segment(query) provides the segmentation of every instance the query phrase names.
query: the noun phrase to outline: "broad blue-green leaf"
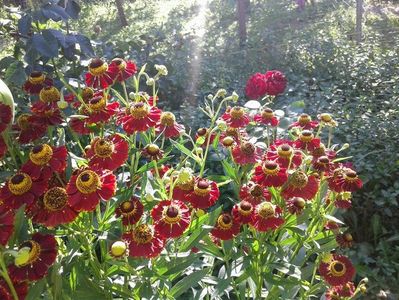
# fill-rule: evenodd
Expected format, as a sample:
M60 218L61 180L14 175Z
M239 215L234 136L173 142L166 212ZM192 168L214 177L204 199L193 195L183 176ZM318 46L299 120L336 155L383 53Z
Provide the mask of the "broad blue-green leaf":
M58 45L57 41L53 35L49 32L43 32L43 34L35 34L32 38L32 46L41 54L46 57L51 58L58 56Z

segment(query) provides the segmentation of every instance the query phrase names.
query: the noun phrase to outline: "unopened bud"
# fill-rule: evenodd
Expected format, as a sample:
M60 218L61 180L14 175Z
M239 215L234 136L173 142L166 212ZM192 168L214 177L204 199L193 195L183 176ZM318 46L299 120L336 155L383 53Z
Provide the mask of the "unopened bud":
M227 93L228 92L224 89L219 89L216 94L216 97L225 97Z
M61 100L57 102L57 104L58 108L62 110L67 108L69 104L65 100Z
M146 85L151 86L153 86L155 84L155 80L152 78L148 78L146 82Z
M238 101L239 97L239 96L234 90L231 96L233 101L236 102Z
M212 100L213 99L213 95L211 94L210 93L207 97L208 100Z
M166 67L167 66L161 65L154 64L156 65L154 66L156 70L157 70L159 74L164 76L168 75L168 71Z
M217 123L218 129L222 130L220 131L225 131L227 128L227 123L223 120L219 120L215 123Z
M127 244L123 241L116 241L111 245L111 249L110 252L112 256L117 257L115 258L121 257L125 255L127 250Z

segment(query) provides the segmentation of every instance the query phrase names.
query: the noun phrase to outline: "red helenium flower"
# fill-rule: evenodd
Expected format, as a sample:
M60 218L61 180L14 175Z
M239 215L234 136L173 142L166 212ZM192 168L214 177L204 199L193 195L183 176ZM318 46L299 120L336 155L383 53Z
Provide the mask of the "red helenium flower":
M246 224L250 223L254 212L254 204L248 201L244 200L237 204L235 204L232 210L232 214L235 221L236 222L242 224Z
M57 254L57 243L54 236L48 234L36 233L33 234L31 239L23 243L19 247L19 251L23 250L27 250L29 254L19 260L17 258L14 265L9 266L10 277L16 281L36 281L46 276L49 268L55 262Z
M123 165L126 161L128 157L129 149L129 145L120 135L114 134L114 135L102 138L96 138L91 142L91 146L87 152L86 151L86 156L89 160L89 166L95 166L110 170L114 170Z
M294 143L290 141L286 140L276 140L269 148L265 156L267 160L275 161L283 168L288 168L290 165L290 169L296 168L301 165L302 161L302 154L300 150L294 148Z
M240 223L235 220L230 213L222 213L218 218L214 227L211 231L210 234L215 237L221 240L230 240L240 232Z
M39 94L39 93L43 87L53 85L53 80L47 77L41 72L37 71L33 71L29 76L27 81L23 84L23 89L26 93L31 94Z
M298 215L302 213L306 205L306 200L300 197L294 197L290 199L289 199L286 201L287 209L291 214L295 214Z
M343 285L335 286L334 286L328 289L325 295L326 300L337 300L351 298L353 297L356 289L354 284L353 282L349 282Z
M19 132L17 140L22 144L26 144L35 140L45 135L47 130L47 126L45 124L41 123L37 116L28 114L21 114L18 118L16 124L12 128L18 132Z
M122 222L124 226L134 225L135 224L139 221L142 216L144 211L144 207L143 205L137 197L134 196L129 200L124 201L116 208L115 213L117 217L122 217Z
M97 91L99 92L94 93L93 97L87 101L87 108L83 106L83 109L88 117L88 118L84 120L88 123L108 122L112 116L116 115L119 110L119 102L111 102L109 103L107 98L102 91Z
M257 99L264 96L265 95L267 91L266 78L265 74L259 73L254 73L248 80L246 84L245 91L246 96L251 99Z
M247 184L242 186L239 193L240 199L243 201L247 201L255 205L259 204L261 202L266 201L270 201L271 200L271 196L267 188L266 188L259 184L255 183L251 181Z
M200 178L196 178L193 191L187 195L187 201L189 201L194 208L205 209L215 204L219 197L220 193L216 183L212 181L206 179Z
M115 66L118 68L118 72L116 78L117 81L120 82L124 81L129 78L133 76L137 71L137 67L135 63L134 62L129 60L127 61L121 58L114 58L111 62L110 67L113 70Z
M32 115L35 117L35 121L40 124L47 127L48 126L55 126L60 124L63 122L63 118L60 111L57 106L49 103L43 103L39 101L32 105L31 110L34 114Z
M277 206L272 204L271 202L266 201L261 203L256 206L250 223L257 230L262 232L276 229L284 223L284 219L282 217L282 212L281 208Z
M269 126L275 127L279 124L279 120L278 119L274 114L273 110L269 108L264 108L261 113L256 114L254 117L254 121L261 124Z
M161 252L164 247L164 239L154 230L152 226L145 224L141 224L131 231L123 234L122 239L129 241L129 255L132 257L139 257L152 258L158 256Z
M156 123L160 120L161 114L161 110L156 107L150 107L145 103L141 102L137 102L120 114L118 115L117 122L118 125L122 125L124 131L129 134L132 134L136 132L145 132L148 128L155 127Z
M271 186L278 187L283 185L287 181L288 177L287 173L285 168L281 168L276 162L272 161L266 161L261 165L257 166L255 169L254 175L252 180L257 183L263 186L267 187Z
M8 149L6 144L2 136L0 134L0 158L1 160L6 153L7 153Z
M237 106L236 106L232 108L228 108L226 112L222 115L222 120L226 121L227 125L233 128L240 128L244 127L248 125L250 121L250 118L243 107Z
M182 202L178 200L166 200L162 201L152 209L151 214L154 221L155 226L154 227L156 232L157 232L164 238L176 238L182 235L185 230L190 224L190 219L191 215L188 207Z
M29 160L22 166L21 171L24 172L30 172L31 176L37 178L41 176L48 179L56 172L59 173L64 171L66 167L67 151L66 146L54 147L47 144L39 144L32 148L29 154Z
M163 133L167 139L168 138L179 137L185 131L185 127L183 125L176 123L176 119L174 114L170 112L163 112L160 117L160 121L157 125L157 133L159 133L163 132Z
M86 119L75 118L71 118L69 125L73 131L81 135L86 135L90 134L91 131L89 125L86 120Z
M92 168L87 168L79 171L71 177L66 189L69 197L68 202L76 211L93 211L101 199L107 201L114 195L116 187L116 177L111 171Z
M98 58L94 58L90 63L88 67L89 68L89 72L85 74L85 81L86 85L95 88L100 88L104 89L113 84L113 83L119 72L118 66L114 65L109 65L105 62Z
M39 197L42 195L47 188L47 182L48 178L42 177L35 177L30 170L26 170L26 172L22 172L20 171L11 177L4 186L0 189L0 197L3 201L6 206L12 209L17 209L23 205L23 204L30 205Z
M267 71L264 76L265 76L266 88L265 87L266 94L273 96L283 93L285 89L287 84L287 80L285 76L282 72L275 70L270 70L272 71Z
M349 168L344 167L342 168L337 168L329 179L329 185L330 189L336 192L353 192L358 190L363 187L362 186L363 184L361 179L360 179L355 171Z
M62 224L67 224L75 220L78 214L78 212L69 205L68 200L68 195L65 189L61 187L53 187L48 190L35 202L26 209L27 214L32 220L35 223L41 224L47 227L55 227Z
M311 117L307 114L301 114L298 118L298 120L290 125L289 128L300 128L304 130L311 130L319 126L319 122L317 121L312 121Z
M341 248L348 248L352 247L354 242L353 237L350 233L344 233L336 235L336 241Z
M0 104L0 133L4 131L8 126L11 122L12 118L12 114L11 107L8 105L1 103Z
M353 265L349 259L345 256L336 254L331 254L327 258L322 260L320 264L319 269L320 274L325 280L329 284L333 286L338 286L343 285L351 281L355 274L355 269Z
M287 184L283 188L281 194L286 200L293 197L299 197L303 198L307 200L311 200L317 194L319 186L319 182L314 175L307 176L304 172L300 171L296 171L289 176Z
M12 234L14 230L14 211L7 208L0 200L0 245L5 246L7 245L8 241Z
M189 194L191 194L194 190L195 183L195 179L194 177L190 177L192 178L190 179L185 182L179 182L178 180L173 190L173 199L176 199L182 201L188 201Z
M260 161L262 157L262 150L253 144L253 143L245 141L240 144L236 145L232 150L232 155L235 163L242 165L249 164L253 164Z
M311 152L320 146L320 140L319 138L315 138L312 132L308 130L303 130L299 136L299 138L294 142L294 146L301 149L306 150Z
M28 283L26 282L12 282L13 285L19 300L23 300L26 298L28 291ZM11 292L7 283L4 279L0 279L0 299L5 300L15 300Z

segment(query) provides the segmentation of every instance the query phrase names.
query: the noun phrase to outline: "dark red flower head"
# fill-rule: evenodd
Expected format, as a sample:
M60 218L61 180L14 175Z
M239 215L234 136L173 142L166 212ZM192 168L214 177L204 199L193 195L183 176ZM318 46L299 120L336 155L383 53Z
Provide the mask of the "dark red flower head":
M242 224L246 224L250 223L254 212L254 204L250 202L244 200L233 206L232 213L233 217L236 222Z
M315 138L313 133L309 130L303 130L296 141L294 142L295 147L312 152L313 151L320 146L320 140L319 138Z
M13 233L14 229L14 211L5 206L0 199L0 245L5 246L7 245L9 239Z
M261 113L256 114L254 117L254 121L264 125L275 127L279 124L279 120L278 119L274 114L273 110L267 107L263 109Z
M358 190L363 187L362 186L363 184L361 179L360 179L355 171L349 168L343 167L342 167L335 169L333 175L330 177L329 182L329 188L336 192L353 192Z
M111 61L110 68L113 70L115 66L117 67L118 71L116 79L119 82L125 81L127 79L131 77L137 72L137 68L136 64L132 61L125 61L124 59L120 58L115 58Z
M288 127L291 128L300 128L304 130L311 130L315 128L319 125L318 121L312 121L311 117L307 114L302 114L297 118L299 119Z
M135 224L139 221L143 214L144 210L143 204L140 202L139 198L133 196L130 200L123 201L120 205L116 208L115 213L117 217L122 217L122 222L124 226L134 225Z
M336 240L338 244L341 248L348 248L352 247L354 242L353 237L350 233L346 232L346 233L339 234L336 236Z
M275 161L282 167L287 169L290 165L290 169L296 168L301 165L302 161L302 155L301 151L294 147L294 142L287 140L276 140L269 148L265 156L267 160Z
M161 252L164 247L164 239L155 231L151 225L144 224L140 224L130 232L123 234L122 238L129 242L129 256L134 257L139 257L152 258L158 256Z
M128 143L119 135L116 134L102 138L95 138L91 143L90 149L86 152L86 156L89 160L90 166L95 166L110 170L114 170L118 168L124 164L128 157L129 147Z
M251 225L257 230L262 232L269 230L273 230L279 227L284 223L284 219L282 217L282 212L281 208L277 206L272 204L271 202L266 201L257 205L251 219Z
M26 298L28 291L28 283L26 282L12 282L13 285L19 300L23 300ZM3 279L0 279L0 299L5 300L15 300L9 287L7 282Z
M353 282L349 282L343 285L335 286L334 286L328 289L325 295L325 299L328 300L341 300L348 299L353 297L356 289L354 284Z
M27 280L30 281L36 281L46 276L49 268L55 262L57 254L57 243L54 236L47 234L35 233L30 240L26 241L19 246L19 250L14 264L9 267L10 277L14 280L19 282Z
M170 112L162 112L159 123L157 125L157 133L161 133L162 132L165 136L167 138L171 138L178 137L185 131L185 127L183 125L176 123L176 119L174 114Z
M233 128L240 128L244 127L248 125L250 121L250 119L244 108L239 106L236 106L232 108L228 108L226 112L222 115L222 120L226 121L227 125Z
M1 103L0 104L0 133L4 131L8 126L11 122L13 115L12 117L12 113L11 106Z
M148 159L149 160L160 160L163 156L163 150L162 150L155 144L148 144L142 151L142 156Z
M220 193L216 183L212 181L202 178L196 178L193 191L187 195L187 201L189 201L194 208L205 209L215 204L219 197Z
M256 146L252 143L247 141L243 141L242 143L235 146L232 150L232 155L235 163L242 165L249 164L253 164L260 161L262 157L262 150L258 147Z
M190 224L190 217L191 217L189 209L184 203L178 200L166 200L162 201L152 209L151 214L155 225L155 229L162 237L167 238L176 238L182 235L185 230Z
M29 94L39 94L39 93L43 87L53 85L53 80L47 77L46 76L46 75L39 71L33 71L29 76L27 81L24 83L23 88L24 91Z
M47 182L48 178L40 177L36 177L32 175L31 170L26 170L26 172L19 172L12 176L7 182L0 190L0 197L6 206L12 209L17 209L23 205L31 205L36 199L42 195L47 188Z
M296 171L289 176L287 184L283 188L281 195L286 199L294 197L299 197L303 198L307 200L311 200L316 194L318 190L319 185L319 181L317 180L315 176L311 175L309 176L302 171Z
M341 193L337 194L335 199L334 202L335 207L342 209L349 209L352 207L351 194L350 192L343 192L345 193Z
M266 90L266 94L273 96L275 96L283 93L285 89L287 84L287 80L284 74L280 71L274 70L270 70L272 71L267 71L265 74Z
M33 177L37 178L41 176L48 179L55 173L60 173L64 171L66 167L67 151L66 146L54 147L47 144L38 144L32 148L29 154L29 159L21 168L22 172L26 172L30 171L32 176Z
M39 94L39 98L42 103L46 103L51 104L55 103L60 100L60 95L61 97L60 91L54 86L47 86L42 88Z
M31 205L27 207L26 211L27 215L31 218L34 223L41 224L47 227L55 227L61 224L66 224L74 221L78 214L68 203L68 195L65 189L61 187L53 187L48 190L35 202Z
M242 186L239 193L240 199L243 201L247 201L255 205L259 204L261 202L266 201L270 201L271 200L271 196L267 188L266 188L259 184L255 183L251 181L247 184Z
M7 152L8 150L6 143L4 140L2 135L0 135L0 159L2 159Z
M114 195L116 187L116 177L111 171L92 168L88 168L78 172L71 177L66 189L69 197L68 202L76 211L93 211L101 199L108 201Z
M328 172L326 173L330 172L333 167L333 165L328 157L329 156L322 156L318 157L314 157L312 161L312 163L313 169L319 172L323 173Z
M306 201L303 198L299 197L295 197L288 200L287 201L287 208L290 213L298 215L302 213L306 205Z
M272 186L277 187L281 186L287 181L288 177L287 173L285 168L280 167L277 162L271 161L266 161L261 165L260 165L255 168L255 172L252 180L257 183L266 187Z
M211 235L221 240L230 240L240 232L240 223L235 220L230 213L222 213L218 218L214 227L211 231Z
M266 94L267 90L266 78L265 74L259 73L254 73L248 80L246 84L245 91L246 96L251 99L257 99L264 96Z
M26 144L35 140L45 135L47 129L47 125L42 123L39 117L29 114L21 114L17 119L16 124L12 127L18 132L18 139L17 137L18 142L22 144Z
M320 264L319 269L320 274L325 280L329 284L333 286L338 286L343 285L351 281L355 274L355 269L353 265L349 259L345 256L336 254L331 254L323 258Z
M89 71L85 76L85 81L86 85L92 87L96 89L100 89L100 88L104 89L113 84L113 83L119 72L118 67L114 64L109 65L105 62L98 58L94 58L90 63L88 67Z
M126 109L125 111L118 115L117 124L122 126L125 132L129 134L132 134L136 132L142 132L147 130L148 128L155 127L156 123L160 120L161 115L161 111L156 107L151 107L147 104L143 102L135 102L131 107Z

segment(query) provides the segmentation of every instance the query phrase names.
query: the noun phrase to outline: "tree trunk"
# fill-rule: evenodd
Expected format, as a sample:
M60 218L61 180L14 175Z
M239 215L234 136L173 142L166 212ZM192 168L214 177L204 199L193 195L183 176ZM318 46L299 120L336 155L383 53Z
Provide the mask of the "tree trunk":
M240 47L241 47L245 46L247 39L247 32L246 23L247 15L247 11L249 8L249 4L247 0L237 0L237 9L238 27L239 41Z
M363 8L363 0L356 0L356 28L355 35L357 43L360 43L362 39L362 26Z
M116 0L116 5L118 12L119 17L121 24L122 27L124 27L128 26L128 23L124 12L123 5L123 0Z

